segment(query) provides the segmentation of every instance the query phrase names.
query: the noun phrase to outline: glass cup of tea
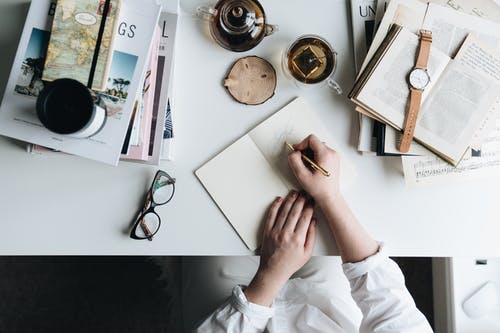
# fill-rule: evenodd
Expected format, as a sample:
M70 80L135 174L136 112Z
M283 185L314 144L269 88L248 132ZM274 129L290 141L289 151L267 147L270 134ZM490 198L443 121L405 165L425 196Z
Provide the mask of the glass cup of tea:
M197 15L201 18L207 20L209 23L211 35L218 44L227 49L232 51L239 52L247 51L258 45L263 39L278 30L278 26L268 24L262 5L256 0L219 0L213 7L201 6L197 8Z
M333 78L336 71L337 63L337 53L325 39L315 35L303 35L293 42L283 54L282 59L282 65L285 75L290 78L300 87L307 87L328 85L332 90L338 94L342 94L342 90L339 84Z

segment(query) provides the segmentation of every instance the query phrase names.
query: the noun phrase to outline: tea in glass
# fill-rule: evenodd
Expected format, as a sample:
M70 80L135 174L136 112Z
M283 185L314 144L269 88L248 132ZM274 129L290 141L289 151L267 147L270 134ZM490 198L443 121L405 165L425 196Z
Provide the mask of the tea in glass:
M333 52L326 42L316 37L305 37L298 40L292 45L288 51L288 68L292 76L299 81L305 83L317 83L323 81L331 75L335 67L335 56Z
M284 70L298 82L307 85L321 83L326 83L339 94L342 92L341 88L332 78L335 72L337 63L337 54L326 40L318 36L312 35L307 35L299 38L289 47L283 57L283 64Z

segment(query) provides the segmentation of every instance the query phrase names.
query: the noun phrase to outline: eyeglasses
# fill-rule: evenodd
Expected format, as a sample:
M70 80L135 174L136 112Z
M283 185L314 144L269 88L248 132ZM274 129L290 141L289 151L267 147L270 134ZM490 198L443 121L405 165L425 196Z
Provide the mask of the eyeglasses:
M130 234L130 238L140 240L147 239L152 241L153 237L159 230L161 223L161 218L154 210L156 206L163 205L171 201L175 191L175 184L176 180L160 169L156 174L146 197L145 204L133 226Z

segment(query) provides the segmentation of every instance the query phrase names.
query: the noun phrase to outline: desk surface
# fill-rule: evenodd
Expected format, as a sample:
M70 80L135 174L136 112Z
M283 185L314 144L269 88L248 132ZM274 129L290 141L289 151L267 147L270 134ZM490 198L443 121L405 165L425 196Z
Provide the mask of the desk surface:
M308 33L318 34L330 41L337 50L340 58L337 79L347 91L352 84L354 75L348 1L339 0L291 1L262 0L271 23L280 25L280 31L264 40L257 48L242 54L233 53L216 46L208 36L206 25L192 14L199 1L182 0L175 69L175 161L162 163L161 167L178 179L177 189L173 202L158 209L164 224L153 242L129 240L127 226L138 208L156 168L122 161L117 168L76 157L54 154L40 156L26 154L25 145L6 138L0 138L0 254L67 254L180 255L202 254L233 255L250 253L198 181L193 172L213 156L298 95L304 96L315 107L336 141L338 147L356 170L357 179L344 193L363 225L377 238L387 243L390 254L405 256L500 256L500 210L498 202L500 179L417 189L405 189L400 158L381 158L362 156L356 152L357 116L346 96L336 96L327 89L300 90L284 78L280 69L280 52L297 36ZM243 55L257 54L271 61L278 71L278 88L275 96L263 105L250 107L237 104L223 89L221 82L232 62ZM27 10L26 1L0 0L0 50L0 90L3 94ZM323 225L315 254L337 254L332 238Z

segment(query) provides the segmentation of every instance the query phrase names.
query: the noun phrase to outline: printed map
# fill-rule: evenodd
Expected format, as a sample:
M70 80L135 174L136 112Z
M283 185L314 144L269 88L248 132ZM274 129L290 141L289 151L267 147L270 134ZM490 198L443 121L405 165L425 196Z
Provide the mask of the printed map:
M44 80L50 81L60 78L71 78L87 85L101 22L101 0L59 0L56 8L43 76ZM94 77L93 89L102 90L106 87L108 65L110 58L110 47L112 40L119 1L111 1L111 13L107 19Z

